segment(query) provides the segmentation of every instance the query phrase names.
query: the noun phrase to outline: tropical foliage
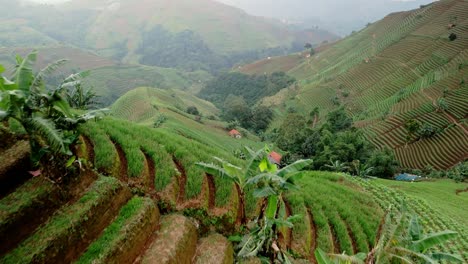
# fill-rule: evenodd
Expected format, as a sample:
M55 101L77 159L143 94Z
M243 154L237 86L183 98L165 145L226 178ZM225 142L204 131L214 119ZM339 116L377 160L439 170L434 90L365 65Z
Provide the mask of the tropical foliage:
M37 73L33 73L33 66L37 59L37 52L33 51L24 58L17 56L16 61L17 64L11 81L5 77L0 77L0 121L12 119L21 125L27 133L31 147L33 161L38 162L42 156L46 153L61 155L72 155L70 149L70 145L76 141L78 135L76 131L77 126L85 121L95 117L96 112L91 112L80 115L75 114L63 94L63 90L69 87L77 85L79 74L72 75L64 80L57 89L47 90L44 81L45 76L61 67L66 62L62 60L57 61L49 65ZM5 70L0 66L0 74Z

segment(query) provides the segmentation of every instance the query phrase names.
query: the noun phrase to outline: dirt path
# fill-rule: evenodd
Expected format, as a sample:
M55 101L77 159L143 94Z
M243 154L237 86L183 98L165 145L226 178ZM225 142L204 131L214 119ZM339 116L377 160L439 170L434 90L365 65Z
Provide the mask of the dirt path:
M88 159L89 162L94 165L95 159L94 146L92 142L87 136L83 135L82 136L83 140L86 147L86 148Z
M146 163L148 167L148 177L147 182L150 192L153 193L155 192L155 179L156 175L155 174L155 164L151 157L146 153L143 151L142 151L145 157Z
M180 174L179 177L179 192L178 196L177 201L178 204L182 204L185 200L186 187L187 179L186 171L185 170L181 163L173 156L172 158L175 165Z
M112 141L117 151L120 163L120 168L119 175L117 175L119 179L123 180L126 182L128 182L128 171L127 173L128 166L128 162L125 156L125 154L121 146L115 142L113 141Z
M214 176L209 174L206 174L206 178L208 183L209 191L209 196L208 207L210 211L214 209L215 208L216 198L216 188L215 183Z
M315 251L317 248L317 239L318 235L317 231L317 227L314 221L313 216L310 209L307 209L308 218L311 231L310 234L311 240L311 244L309 260L313 263L317 263L317 261L315 257Z

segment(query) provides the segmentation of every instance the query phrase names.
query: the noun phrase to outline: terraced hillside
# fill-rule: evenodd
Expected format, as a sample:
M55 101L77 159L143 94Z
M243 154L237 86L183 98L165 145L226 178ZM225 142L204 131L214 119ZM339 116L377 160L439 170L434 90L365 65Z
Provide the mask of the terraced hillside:
M1 234L0 263L48 263L52 262L107 263L175 263L232 263L232 246L223 236L210 232L214 230L229 235L239 222L239 198L236 187L226 180L208 175L194 165L199 161L211 162L215 155L241 167L245 161L236 158L228 150L211 145L208 141L176 133L170 128L152 128L117 119L107 118L97 122L90 122L81 127L82 136L78 151L79 156L92 164L98 173L87 171L61 188L41 177L31 178L21 160L13 158L11 163L3 163L0 167L2 186L13 176L23 172L27 176L9 182L9 188L3 189L0 198L0 230ZM287 196L287 215L299 214L303 217L295 224L293 230L283 228L281 241L296 257L315 262L313 252L317 247L332 252L345 252L349 254L369 251L376 239L376 233L384 211L390 203L395 204L406 197L403 193L393 191L373 182L355 180L346 175L322 172L305 172L299 183L302 189ZM456 242L443 247L455 253L465 253L467 246L466 228L437 213L428 205L419 201L411 207L422 217L429 230L454 229L462 234ZM246 201L246 213L251 220L258 215L259 205L249 190ZM29 151L20 143L1 153L2 160L14 153L14 157L28 156Z
M284 111L291 106L305 113L316 107L320 107L322 116L339 105L345 105L349 114L353 116L356 126L363 129L369 141L379 148L392 148L403 167L420 168L431 166L438 169L444 169L454 165L468 157L468 131L467 127L468 107L468 84L468 2L463 0L442 0L414 11L395 13L340 41L305 61L300 60L292 69L287 58L246 66L253 73L263 72L284 68L275 63L283 63L289 74L300 80L300 88L283 91L276 96L265 100L266 104L274 105ZM411 118L432 129L435 133L426 139L407 132L404 125Z

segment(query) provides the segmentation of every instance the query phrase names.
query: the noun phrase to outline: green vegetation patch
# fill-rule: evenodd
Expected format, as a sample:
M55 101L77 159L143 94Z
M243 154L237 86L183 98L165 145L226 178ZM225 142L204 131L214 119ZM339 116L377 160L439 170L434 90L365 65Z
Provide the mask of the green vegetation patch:
M354 247L360 252L368 252L370 247L375 242L376 232L383 213L378 204L373 201L373 197L357 185L351 182L347 175L327 172L305 172L299 182L302 189L291 194L287 198L291 205L293 214L305 214L304 206L310 211L316 228L317 238L316 245L320 248L327 250L327 252L332 252L336 249L331 240L334 237L341 252L345 251L350 254L354 253ZM310 220L306 217L304 220L296 223L293 229L293 236L302 239L310 239L310 234L304 234L305 231L310 230ZM309 249L303 248L303 252L310 254ZM308 243L302 246L308 246Z
M28 181L14 192L9 195L0 201L0 232L5 231L4 228L8 226L11 222L16 220L15 215L19 214L27 208L33 208L39 206L41 206L44 202L49 203L53 203L55 201L49 200L49 196L53 197L52 193L56 192L56 187L52 183L41 178L35 178Z
M51 218L44 226L39 229L31 236L20 244L21 245L5 256L0 262L5 263L20 263L47 262L46 258L48 257L47 252L53 248L56 253L65 247L72 246L62 242L69 240L70 233L83 232L85 231L80 229L84 221L85 223L91 215L96 213L93 209L97 206L108 201L109 197L112 197L117 189L121 188L120 182L114 178L108 177L100 177L93 185L85 195L78 200L75 204L65 207L56 215Z

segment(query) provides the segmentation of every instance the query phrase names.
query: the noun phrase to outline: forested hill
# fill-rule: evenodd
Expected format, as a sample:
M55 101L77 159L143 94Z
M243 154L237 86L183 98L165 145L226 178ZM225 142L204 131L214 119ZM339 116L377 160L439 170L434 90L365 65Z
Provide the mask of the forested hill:
M332 110L344 106L349 116L353 118L354 126L362 129L368 140L378 147L392 149L404 167L421 168L431 167L441 169L450 167L468 158L468 83L468 2L461 0L441 0L415 10L406 12L394 13L333 45L317 49L314 56L307 58L306 53L274 58L241 67L240 72L253 74L269 73L282 69L298 80L299 87L280 92L276 96L265 99L264 103L275 107L283 112L291 110L302 113L309 113L314 109L318 110L322 119Z
M323 41L338 39L334 34L320 30L297 31L276 20L251 16L239 9L209 0L155 0L151 1L141 0L114 0L110 1L98 0L75 0L56 6L44 5L24 6L15 1L1 0L0 4L10 11L0 18L0 47L14 47L47 46L61 44L71 45L92 50L103 56L127 63L136 63L164 67L175 67L187 70L211 70L227 67L241 61L255 60L267 56L284 54L289 51L299 49L307 42L319 44Z

